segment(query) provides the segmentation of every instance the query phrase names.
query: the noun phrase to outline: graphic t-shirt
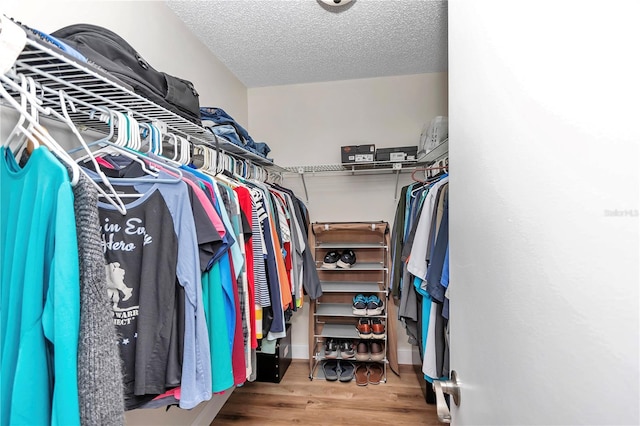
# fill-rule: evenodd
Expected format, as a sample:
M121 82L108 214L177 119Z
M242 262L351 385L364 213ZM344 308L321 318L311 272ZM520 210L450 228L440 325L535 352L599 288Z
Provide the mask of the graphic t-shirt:
M125 393L127 409L134 408L149 398L137 399L132 395L159 394L165 392L165 375L175 301L176 271L178 248L178 239L174 229L172 216L160 192L155 189L127 206L127 213L124 217L120 212L104 208L99 208L108 291L113 311L113 320L118 332L120 351L124 364Z

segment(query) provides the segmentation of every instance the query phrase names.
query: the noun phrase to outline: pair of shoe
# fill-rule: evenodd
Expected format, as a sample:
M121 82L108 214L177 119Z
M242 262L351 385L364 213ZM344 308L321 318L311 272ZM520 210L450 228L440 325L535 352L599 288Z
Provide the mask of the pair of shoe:
M367 296L361 294L357 294L353 299L352 309L354 315L381 315L384 310L384 306L382 300L378 296L374 294Z
M323 261L322 267L326 269L335 269L338 267L347 269L356 263L356 254L351 250L346 250L340 254L338 251L331 251L326 254Z
M371 341L371 342L363 340L358 343L356 352L355 357L357 361L380 361L384 360L385 356L385 346L384 342L380 341Z
M355 350L353 342L346 340L339 340L330 338L325 341L325 358L330 359L335 359L339 358L346 359L350 359L354 358L355 354Z
M359 386L365 386L368 384L376 385L380 383L383 379L384 375L384 368L380 363L375 363L367 364L363 363L358 365L355 371L356 383Z
M353 379L355 371L355 364L349 361L339 360L328 360L323 362L322 367L324 374L326 380L330 381L334 381L349 382Z
M365 339L385 339L385 327L380 318L359 318L357 326L357 330L360 338Z

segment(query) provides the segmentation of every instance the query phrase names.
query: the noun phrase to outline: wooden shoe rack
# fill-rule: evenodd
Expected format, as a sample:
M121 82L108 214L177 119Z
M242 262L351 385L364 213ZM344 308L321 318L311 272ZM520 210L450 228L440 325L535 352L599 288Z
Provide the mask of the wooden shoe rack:
M384 339L366 339L372 341L385 342L385 355L382 363L384 374L382 382L386 382L387 368L390 353L396 353L396 338L389 339L389 317L388 312L389 252L389 225L385 222L325 222L312 224L313 237L310 242L314 247L314 256L323 291L323 295L311 304L310 327L310 379L319 378L324 379L322 364L325 359L325 344L327 339L346 340L354 341L355 347L360 339L357 328L358 320L363 317L380 319L385 326ZM352 308L353 299L357 294L376 295L383 301L385 309L382 314L367 316L354 314ZM323 259L327 253L334 250L341 253L350 249L356 253L356 263L349 268L339 268L331 269L323 267ZM349 359L357 366L361 362L354 359Z

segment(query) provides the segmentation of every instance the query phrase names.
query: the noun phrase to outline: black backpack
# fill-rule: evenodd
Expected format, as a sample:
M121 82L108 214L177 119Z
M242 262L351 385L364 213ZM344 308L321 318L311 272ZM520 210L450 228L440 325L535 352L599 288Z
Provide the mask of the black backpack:
M95 25L85 24L76 24L59 29L50 35L66 43L84 55L89 60L110 73L126 84L132 87L135 93L191 121L200 125L199 96L194 86L190 81L184 80L156 70L142 58L140 54L121 37L109 30Z

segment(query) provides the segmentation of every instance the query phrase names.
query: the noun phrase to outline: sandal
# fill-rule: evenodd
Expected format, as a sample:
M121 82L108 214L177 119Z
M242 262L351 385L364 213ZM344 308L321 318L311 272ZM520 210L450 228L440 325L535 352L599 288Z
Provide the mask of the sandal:
M384 370L381 364L377 363L373 363L368 366L369 375L369 383L375 385L379 384L381 382L384 375Z
M331 361L324 361L322 365L323 373L324 371L325 379L328 381L334 381L338 380L338 365L337 361L333 360L329 360Z
M355 369L355 365L351 362L347 361L339 361L339 367L340 371L339 374L339 378L340 382L350 382L353 378Z
M367 364L358 364L355 371L356 383L359 386L365 386L368 384L369 380L369 371L366 365Z

